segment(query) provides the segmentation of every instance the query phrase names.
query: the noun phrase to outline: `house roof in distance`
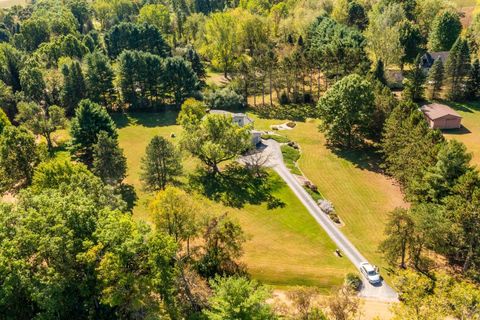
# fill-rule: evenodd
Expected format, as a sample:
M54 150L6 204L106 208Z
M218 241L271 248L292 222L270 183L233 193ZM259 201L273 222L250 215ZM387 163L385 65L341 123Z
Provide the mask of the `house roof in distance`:
M214 114L219 115L230 116L234 118L244 118L244 123L247 124L253 123L253 120L250 118L244 113L234 113L224 110L215 109L211 109L206 112L209 114Z
M449 55L449 51L442 51L440 52L429 52L430 55L434 60L441 59L443 63L445 63Z
M430 119L434 120L437 119L447 116L451 116L455 117L462 118L457 112L450 107L449 106L437 103L435 103L431 104L425 105L420 108L423 113Z

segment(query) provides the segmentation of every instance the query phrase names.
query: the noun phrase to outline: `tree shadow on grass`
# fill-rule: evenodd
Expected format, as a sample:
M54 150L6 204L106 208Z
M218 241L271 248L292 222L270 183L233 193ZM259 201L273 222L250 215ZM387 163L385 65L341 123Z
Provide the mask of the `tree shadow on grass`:
M116 113L112 114L112 118L119 129L129 126L134 125L138 125L150 128L156 127L167 126L171 126L176 124L177 114L178 116L178 111L172 110L164 110L166 111L154 112L138 112L120 113Z
M360 169L365 170L371 171L377 173L383 173L383 170L381 166L382 160L378 150L372 147L365 147L357 149L353 149L349 150L341 149L329 146L328 148L336 155L343 159L344 159L355 165L355 167Z
M480 102L475 101L474 103L473 101L467 102L456 102L445 100L444 100L440 102L442 103L449 106L458 111L466 112L471 113L475 112L480 111Z
M259 176L252 171L238 164L234 163L229 165L219 174L214 175L202 168L196 170L196 172L190 176L189 183L190 187L195 190L199 190L205 196L215 201L219 201L228 206L238 208L242 208L247 204L259 205L266 202L268 209L273 209L279 207L283 207L286 205L280 200L271 194L283 186L277 177L271 175L265 171Z

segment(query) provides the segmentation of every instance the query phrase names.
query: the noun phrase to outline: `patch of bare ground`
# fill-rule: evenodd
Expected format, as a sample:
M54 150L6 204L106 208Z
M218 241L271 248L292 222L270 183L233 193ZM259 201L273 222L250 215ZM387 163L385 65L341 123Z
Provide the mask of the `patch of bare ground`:
M361 298L359 317L356 319L363 320L390 320L393 316L391 310L392 302L387 302L369 299ZM282 314L295 314L295 308L294 304L290 298L287 290L276 290L273 293L273 297L268 302L276 311ZM312 303L319 306L324 306L329 296L323 295L319 295L317 299Z

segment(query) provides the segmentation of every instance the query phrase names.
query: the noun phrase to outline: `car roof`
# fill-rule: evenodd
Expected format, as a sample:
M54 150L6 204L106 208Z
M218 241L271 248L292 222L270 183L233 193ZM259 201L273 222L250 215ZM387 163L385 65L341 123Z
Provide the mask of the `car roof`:
M367 262L365 262L361 264L367 272L375 271L375 270L371 264Z

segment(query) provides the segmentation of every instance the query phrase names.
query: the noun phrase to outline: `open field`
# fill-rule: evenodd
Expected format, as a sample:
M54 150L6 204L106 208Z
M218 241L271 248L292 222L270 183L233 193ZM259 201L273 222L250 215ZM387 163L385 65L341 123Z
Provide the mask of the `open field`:
M445 131L444 134L447 139L455 139L464 143L467 147L469 151L473 153L472 163L480 168L480 103L459 104L447 103L450 106L456 109L459 114L463 117L462 121L463 129Z
M299 143L302 151L302 155L299 161L299 167L308 178L318 186L319 190L325 198L333 202L340 217L345 224L342 230L359 250L368 259L382 268L386 267L379 252L377 251L378 245L384 238L384 225L388 212L396 207L405 205L401 191L390 179L379 173L369 160L356 153L336 154L325 146L325 140L322 134L318 132L318 121L309 119L306 123L299 122L294 130L278 132ZM271 124L278 124L282 122L271 120L256 119L256 127L262 129L268 129Z
M283 208L268 210L266 204L260 205L248 205L242 209L236 209L224 207L220 204L212 203L212 209L232 214L241 224L250 239L245 245L245 252L244 261L253 277L276 287L286 287L294 285L315 285L325 292L333 286L341 284L346 273L354 270L346 258L339 258L334 255L335 246L326 234L310 215L286 185L282 183L280 188L274 194L287 205ZM134 217L148 221L148 211L146 205L150 196L141 190L141 182L139 178L141 158L150 139L157 134L170 138L172 132L178 136L172 140L177 142L181 133L181 128L175 124L176 112L167 112L165 113L143 113L124 115L115 115L114 119L119 129L119 140L127 158L128 170L128 176L126 182L135 186L139 197L137 205L134 211ZM196 162L192 159L187 158L184 163L186 172L190 171L196 166Z
M478 0L455 0L453 1L459 8L466 7L472 7L476 5L476 1Z
M7 8L16 5L24 5L28 2L25 0L0 0L0 8Z

